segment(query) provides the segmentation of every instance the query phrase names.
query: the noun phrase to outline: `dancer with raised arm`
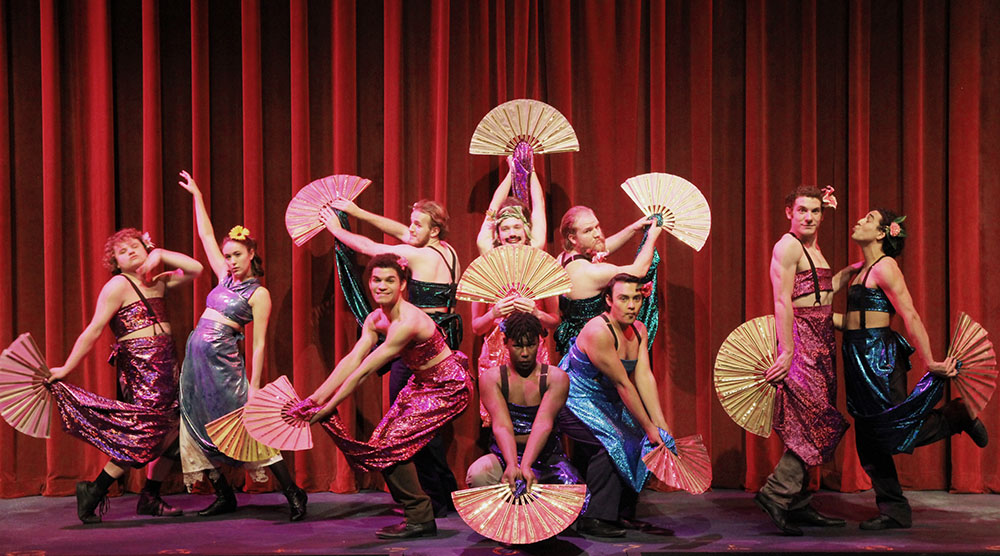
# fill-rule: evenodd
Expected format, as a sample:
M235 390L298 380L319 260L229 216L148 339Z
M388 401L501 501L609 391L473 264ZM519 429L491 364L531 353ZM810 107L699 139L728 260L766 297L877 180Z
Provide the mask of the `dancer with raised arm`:
M913 449L965 431L980 448L987 446L988 435L984 424L974 416L960 398L950 400L938 409L932 409L942 398L946 379L956 376L956 362L952 357L939 362L933 356L927 332L915 308L901 271L895 259L903 250L906 234L903 224L905 219L886 209L877 209L869 212L855 224L851 237L864 252L860 278L849 286L843 345L845 384L849 412L854 416L857 452L863 468L871 479L880 515L860 523L860 529L875 530L910 527L912 523L911 508L901 488L892 455L900 453L912 453ZM910 357L915 351L929 370L909 394L906 375L910 369ZM914 345L890 328L891 316L898 312Z
M441 331L426 313L403 298L410 281L409 263L391 252L372 257L366 271L370 291L377 308L366 318L358 344L342 359L320 387L288 413L292 416L321 423L353 467L363 471L381 471L395 501L402 505L405 519L402 523L377 530L376 535L381 538L405 538L436 535L435 514L428 496L421 487L412 459L437 433L439 429L462 413L468 405L472 387L466 355L449 348ZM413 373L367 441L357 441L336 414L337 407L365 380L398 356ZM381 334L386 340L376 345Z
M79 482L76 486L78 517L84 524L101 523L101 515L96 512L112 483L124 474L127 467L148 465L146 482L137 504L137 514L160 516L177 516L183 513L161 500L160 485L178 458L176 453L164 453L177 439L179 419L178 406L178 363L165 305L166 291L193 280L202 270L202 265L186 255L154 247L148 235L133 228L124 228L106 240L103 262L113 275L100 292L93 318L77 339L64 365L52 369L50 383L64 379L92 349L107 324L116 337L111 362L116 368L122 401L114 401L74 388L52 387L66 431L87 441L112 458L94 481ZM176 269L146 278L162 263Z
M765 374L765 379L777 385L773 423L786 448L774 470L754 499L784 535L797 536L804 534L798 524L841 527L845 520L825 517L811 506L807 468L830 460L848 425L836 406L835 347L832 296L849 281L856 268L849 266L834 275L818 246L818 230L823 218L823 206L836 206L832 188L822 191L812 186L800 186L785 197L785 214L790 222L789 231L774 245L770 267L779 355Z
M219 246L199 188L189 173L182 171L180 185L192 194L199 237L218 283L208 295L205 310L187 342L182 374L180 398L183 427L181 431L181 451L186 484L191 485L207 472L216 494L216 500L197 514L207 516L234 512L237 508L237 500L232 488L217 467L223 463L246 467L254 481L266 481L263 468L271 469L289 503L290 521L299 521L306 516L307 495L295 482L280 454L263 461L245 463L236 461L224 455L213 442L206 431L207 424L245 405L249 395L259 389L264 365L268 323L271 310L270 293L259 281L264 272L257 246L248 229L238 225L231 229ZM249 377L239 346L243 327L253 322L253 357Z

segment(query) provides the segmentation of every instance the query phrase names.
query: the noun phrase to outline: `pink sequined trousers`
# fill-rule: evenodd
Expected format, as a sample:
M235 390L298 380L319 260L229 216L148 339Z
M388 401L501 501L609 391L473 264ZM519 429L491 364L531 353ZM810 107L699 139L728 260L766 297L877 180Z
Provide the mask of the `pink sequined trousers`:
M363 471L378 471L410 459L433 438L439 429L462 413L469 403L472 387L467 356L457 351L443 361L429 368L415 372L401 391L393 404L376 427L368 441L357 441L350 433L336 414L321 423L353 467Z
M57 382L50 385L65 431L88 442L106 454L116 463L126 466L140 466L160 456L165 438L178 430L179 419L177 382L179 373L174 342L170 334L122 341L116 345L114 354L123 401L109 399L64 382Z
M794 353L789 374L777 390L773 428L779 434L785 445L808 465L815 466L830 460L839 442L849 425L836 407L835 342L831 306L793 307Z

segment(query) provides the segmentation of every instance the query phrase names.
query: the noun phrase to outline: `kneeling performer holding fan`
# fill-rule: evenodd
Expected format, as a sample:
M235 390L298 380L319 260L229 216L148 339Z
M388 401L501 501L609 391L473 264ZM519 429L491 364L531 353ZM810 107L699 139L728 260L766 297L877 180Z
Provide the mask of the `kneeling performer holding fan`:
M405 521L397 525L384 528L375 533L381 538L404 538L436 535L435 515L429 498L421 487L411 458L437 434L438 430L463 412L469 403L472 386L466 355L448 347L444 336L430 316L404 299L410 276L407 259L386 252L372 258L366 270L370 292L377 307L365 320L360 339L348 355L341 360L323 384L307 398L289 411L289 416L321 423L353 467L363 471L382 471L394 500L403 505ZM336 413L337 407L365 380L396 357L400 358L413 373L367 441L355 440ZM385 341L376 347L379 335L385 335Z

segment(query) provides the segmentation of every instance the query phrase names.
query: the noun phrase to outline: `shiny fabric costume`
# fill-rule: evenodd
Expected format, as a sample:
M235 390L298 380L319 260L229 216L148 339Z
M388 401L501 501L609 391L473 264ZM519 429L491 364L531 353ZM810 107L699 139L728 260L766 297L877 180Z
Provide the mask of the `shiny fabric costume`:
M208 423L245 405L249 389L244 360L237 343L243 338L242 333L226 324L202 317L188 338L180 383L180 396L182 420L185 426L182 432L182 457L187 483L203 470L211 470L220 463L243 465L225 455L214 445L205 428ZM254 277L237 283L228 274L208 295L206 305L243 327L254 320L248 300L261 283ZM279 455L262 462L254 462L261 467L281 460ZM264 480L263 474L256 474L254 480Z
M354 468L364 471L382 470L397 463L411 459L417 451L427 444L440 428L462 413L468 405L472 387L467 356L454 350L448 358L428 368L415 371L367 441L357 441L336 414L322 423L323 428L328 432ZM412 342L401 352L401 359L410 368L419 368L440 354L447 345L444 337L438 329L432 337L420 343Z
M561 315L561 321L554 333L554 337L557 351L564 356L568 353L576 337L588 321L604 312L608 308L602 293L591 297L582 299L570 299L563 295L559 295L559 308Z
M903 336L888 327L866 328L865 311L894 314L895 310L882 288L868 289L865 284L875 261L859 284L850 285L848 292L847 312L859 312L860 329L844 331L842 348L848 409L855 418L856 445L860 462L872 481L879 510L906 527L912 523L911 509L901 489L892 455L899 453L912 453L913 449L945 438L962 431L962 421L968 420L959 400L951 400L939 409L932 409L943 397L946 380L927 372L908 395L907 374L911 367L909 359L914 350Z
M49 385L67 432L92 444L121 466L142 466L162 454L164 438L177 430L179 420L177 394L178 367L175 346L170 334L120 340L113 347L109 362L117 368L119 400L111 400L62 381ZM121 307L110 320L110 327L117 338L151 326L160 326L168 321L163 297L145 298L134 284L129 280L140 296L140 300Z
M574 342L569 352L560 363L560 367L569 374L570 384L568 399L559 419L560 429L583 447L590 459L586 472L586 482L591 495L590 503L582 515L613 522L621 518L633 519L638 496L650 473L641 457L653 449L644 432L625 405L615 387ZM674 439L661 429L660 433L666 447L675 452ZM638 360L620 360L630 377L634 371ZM616 351L619 342L615 334Z

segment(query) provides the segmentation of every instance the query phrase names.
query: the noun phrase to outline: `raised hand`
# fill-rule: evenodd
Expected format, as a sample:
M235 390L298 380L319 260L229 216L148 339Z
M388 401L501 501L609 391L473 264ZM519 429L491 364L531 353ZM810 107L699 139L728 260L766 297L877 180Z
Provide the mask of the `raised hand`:
M334 208L328 206L322 208L319 213L319 219L331 233L335 230L342 229L339 217Z
M138 267L136 271L139 276L144 276L150 273L161 264L162 249L158 248L154 248L147 256L146 260Z
M179 181L178 184L193 195L201 195L200 189L195 181L191 175L186 171L181 170L180 175L183 179L183 181Z
M349 215L355 215L358 210L357 205L353 201L346 199L336 199L330 203L330 206L335 209L346 213Z

